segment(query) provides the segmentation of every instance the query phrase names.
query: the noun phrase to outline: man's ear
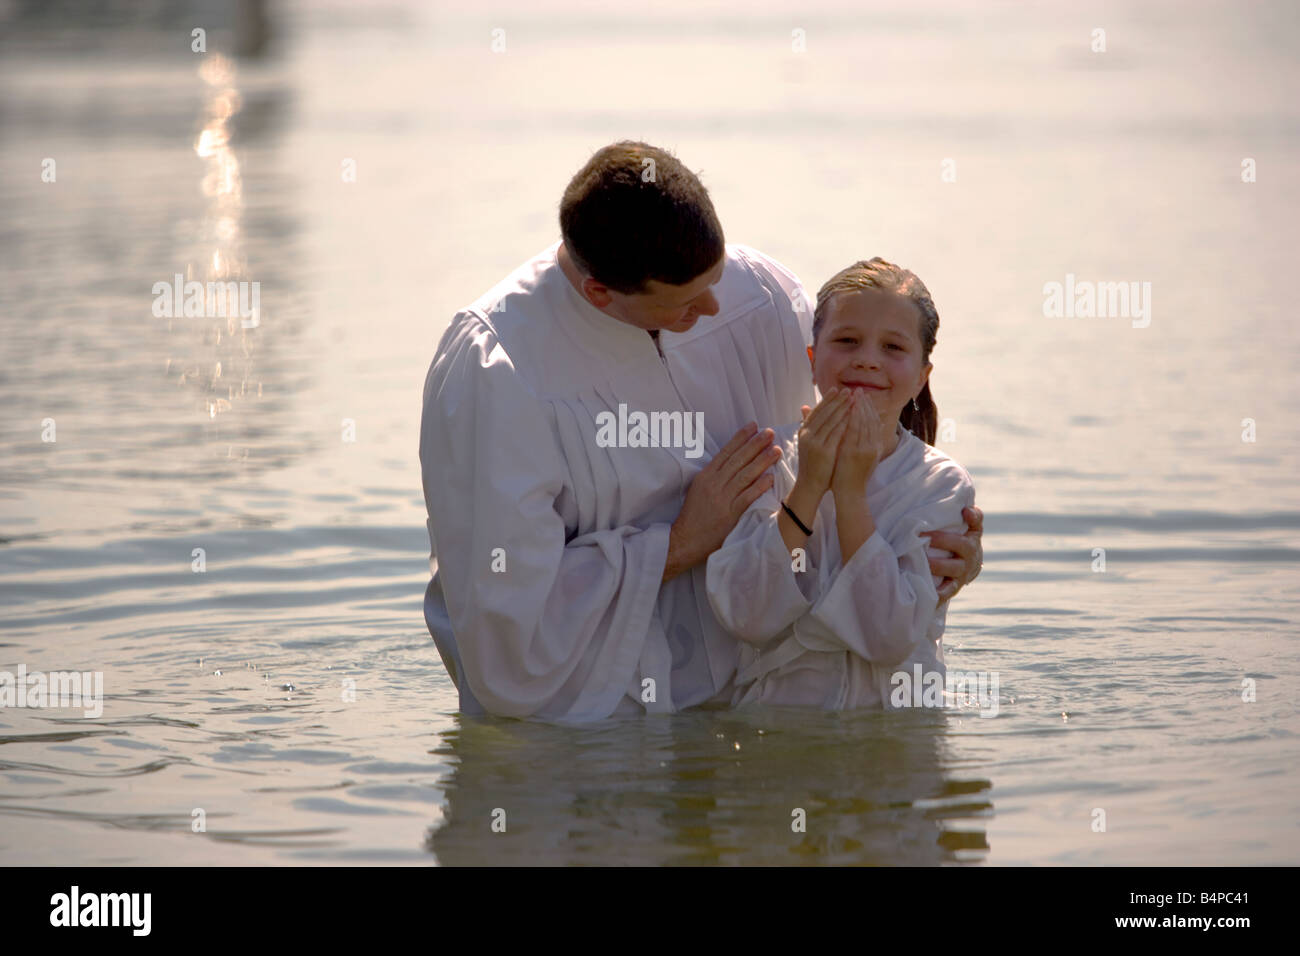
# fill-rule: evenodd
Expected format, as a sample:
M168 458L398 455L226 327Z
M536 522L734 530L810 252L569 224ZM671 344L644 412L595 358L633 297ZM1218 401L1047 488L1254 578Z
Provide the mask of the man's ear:
M607 307L612 300L608 287L588 275L583 282L583 292L590 303L600 310Z

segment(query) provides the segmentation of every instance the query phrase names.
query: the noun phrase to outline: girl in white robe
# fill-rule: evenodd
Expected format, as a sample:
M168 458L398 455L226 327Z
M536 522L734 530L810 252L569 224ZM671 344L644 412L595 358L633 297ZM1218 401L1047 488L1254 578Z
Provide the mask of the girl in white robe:
M942 641L948 603L938 601L939 579L931 576L926 531L963 531L962 508L973 506L974 486L964 467L931 445L938 416L927 383L938 318L926 289L914 275L877 259L856 264L830 280L819 293L814 325L813 378L822 395L837 390L801 422L776 429L783 457L775 469L775 486L754 503L707 565L707 594L720 621L743 642L732 703L804 706L830 710L911 706L917 664L928 683L945 680ZM813 480L811 492L800 495L806 514L784 512L808 478L799 447L814 420L826 428L835 401L842 407L869 403L882 422L873 433L879 457L858 495L865 496L868 533L845 562L835 502L851 492L840 486L833 493ZM835 468L840 469L854 412L840 411ZM800 522L812 532L793 531Z

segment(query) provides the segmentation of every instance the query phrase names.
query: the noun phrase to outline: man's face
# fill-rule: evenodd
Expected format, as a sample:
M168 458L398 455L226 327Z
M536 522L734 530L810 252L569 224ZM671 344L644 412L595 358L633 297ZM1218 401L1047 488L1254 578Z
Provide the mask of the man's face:
M648 331L661 330L684 332L693 327L700 315L716 315L719 310L718 302L711 289L722 277L725 265L725 254L712 269L683 285L672 285L652 280L647 283L647 292L626 294L614 291L588 277L583 284L589 300L598 308L626 323Z

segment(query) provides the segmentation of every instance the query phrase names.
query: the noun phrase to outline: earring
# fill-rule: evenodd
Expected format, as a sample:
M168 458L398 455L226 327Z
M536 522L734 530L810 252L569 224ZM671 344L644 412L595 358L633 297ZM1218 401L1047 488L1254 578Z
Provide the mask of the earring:
M919 407L917 403L915 396L911 401L913 412L919 412Z

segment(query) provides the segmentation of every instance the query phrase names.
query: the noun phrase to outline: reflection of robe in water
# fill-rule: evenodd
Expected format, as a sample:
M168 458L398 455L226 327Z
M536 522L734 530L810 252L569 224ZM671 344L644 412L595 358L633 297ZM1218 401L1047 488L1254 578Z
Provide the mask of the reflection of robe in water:
M777 467L774 487L758 499L707 563L708 594L720 620L747 643L741 653L733 705L760 703L834 710L890 707L894 673L906 673L911 687L915 668L941 682L946 675L941 644L949 602L938 605L937 585L942 581L930 573L929 556L948 554L930 547L920 531L937 530L964 533L963 508L973 506L974 490L969 474L956 462L898 424L898 445L873 471L865 490L875 529L845 566L840 551L833 494L824 496L805 546L806 570L795 570L777 523L780 505L793 487L797 473L797 424L777 429L784 456ZM907 693L905 706L914 706L924 698Z
M424 600L426 621L460 696L461 712L583 721L619 714L669 711L729 697L739 645L715 620L705 593L703 564L662 585L669 532L691 479L746 421L764 427L790 419L813 396L806 354L811 318L806 297L791 273L753 249L729 245L722 280L712 288L720 309L683 333L660 332L658 346L650 334L598 311L575 290L556 263L557 242L456 316L440 343L426 382L420 449L434 574ZM698 458L682 436L677 447L601 447L598 415L619 415L624 412L677 413L683 425L703 414ZM654 700L643 703L644 678L654 679Z
M989 781L973 776L969 765L950 770L945 734L950 716L932 711L831 713L758 708L735 711L697 710L661 718L615 720L596 727L569 727L526 721L460 716L438 752L455 768L444 781L444 814L426 837L426 846L442 865L880 864L925 865L981 859L988 848L984 827L990 814ZM796 829L795 810L803 810L802 828ZM504 832L493 832L493 819L504 822Z

